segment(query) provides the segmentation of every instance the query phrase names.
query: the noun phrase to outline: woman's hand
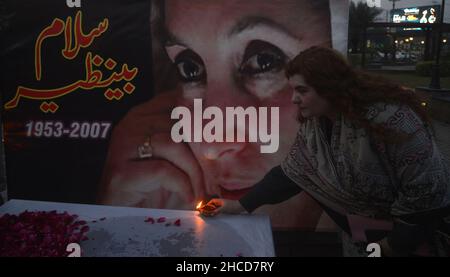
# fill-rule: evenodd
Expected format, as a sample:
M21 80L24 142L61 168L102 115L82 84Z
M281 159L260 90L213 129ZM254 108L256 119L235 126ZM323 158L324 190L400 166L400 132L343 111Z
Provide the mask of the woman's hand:
M215 198L215 199L210 200L207 204L200 208L199 210L202 215L209 216L214 216L220 213L235 214L239 214L245 212L245 211L244 207L240 204L240 202L236 200L232 200L222 199Z
M184 143L174 143L170 135L173 123L170 116L180 96L177 91L165 93L155 97L149 101L133 108L128 113L114 129L103 174L99 195L99 199L102 204L113 205L158 208L173 208L192 209L196 199L202 199L205 193L202 170L188 145ZM137 148L149 140L153 155L150 159L139 159Z

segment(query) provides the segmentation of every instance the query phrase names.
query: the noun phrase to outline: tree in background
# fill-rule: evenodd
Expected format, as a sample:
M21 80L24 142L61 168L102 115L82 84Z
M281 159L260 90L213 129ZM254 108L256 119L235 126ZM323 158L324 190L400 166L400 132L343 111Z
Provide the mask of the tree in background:
M349 12L349 47L352 53L358 53L361 48L362 36L365 29L369 24L373 22L378 15L382 13L382 9L374 7L369 7L366 2L359 2L356 4L353 2L351 2Z

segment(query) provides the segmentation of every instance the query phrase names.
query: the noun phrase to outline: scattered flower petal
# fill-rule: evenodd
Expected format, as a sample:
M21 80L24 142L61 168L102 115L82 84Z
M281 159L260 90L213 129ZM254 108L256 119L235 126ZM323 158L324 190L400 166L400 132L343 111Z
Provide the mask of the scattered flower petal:
M156 223L155 222L155 221L152 217L148 217L145 221L146 222L150 222L152 224Z
M63 257L69 254L66 250L67 245L71 243L79 243L83 240L89 239L84 235L89 229L85 221L76 221L78 215L71 215L67 212L59 213L57 211L43 212L42 211L34 212L26 211L18 215L3 214L0 218L0 257L37 257L41 256L50 257Z

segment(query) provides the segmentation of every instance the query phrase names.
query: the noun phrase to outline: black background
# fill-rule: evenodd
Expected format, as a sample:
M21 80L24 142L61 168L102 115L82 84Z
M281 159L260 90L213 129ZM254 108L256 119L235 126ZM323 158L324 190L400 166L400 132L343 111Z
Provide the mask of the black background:
M136 67L140 70L132 82L136 87L133 94L124 96L120 101L108 101L103 94L106 89L96 89L89 91L79 90L53 101L59 105L59 110L54 114L44 114L39 108L42 101L21 99L17 108L1 112L5 134L6 168L9 199L26 199L63 202L94 203L98 186L105 160L112 127L106 139L32 138L25 136L25 124L29 121L63 121L66 128L72 121L85 122L111 122L115 124L123 117L130 108L152 97L151 41L149 17L150 13L150 0L108 0L82 1L82 8L68 8L65 1L53 0L30 1L24 0L8 0L3 3L3 16L0 47L1 71L1 88L3 104L12 99L19 85L37 89L48 89L62 87L84 78L84 61L87 51L105 58L113 58L117 63L116 71L125 62L131 69ZM40 82L35 79L34 64L34 46L39 33L56 18L64 20L70 15L74 19L78 10L83 12L83 22L82 29L85 34L97 26L105 18L109 19L109 29L94 41L88 48L82 48L75 60L67 60L60 54L64 46L64 33L59 36L45 39L42 48L42 77Z

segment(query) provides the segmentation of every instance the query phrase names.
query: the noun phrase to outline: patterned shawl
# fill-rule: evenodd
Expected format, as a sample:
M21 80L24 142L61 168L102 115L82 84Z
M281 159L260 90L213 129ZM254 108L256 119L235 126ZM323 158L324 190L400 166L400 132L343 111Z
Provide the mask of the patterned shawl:
M431 129L425 125L418 115L408 107L389 104L379 103L368 108L367 119L374 123L380 124L392 130L413 135L400 143L392 144L377 139L363 128L359 128L341 115L334 123L331 136L331 144L327 140L317 118L310 119L302 124L293 147L281 166L285 174L321 203L343 214L352 214L376 218L389 218L444 207L450 204L450 172L438 149Z

